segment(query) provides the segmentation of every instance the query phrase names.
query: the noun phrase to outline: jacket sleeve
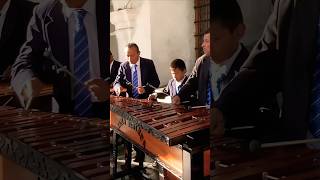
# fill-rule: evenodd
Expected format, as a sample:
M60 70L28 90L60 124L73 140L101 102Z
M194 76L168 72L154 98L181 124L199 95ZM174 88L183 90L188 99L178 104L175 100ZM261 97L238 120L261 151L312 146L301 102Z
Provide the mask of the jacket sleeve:
M150 68L149 73L150 71L150 77L148 81L148 83L155 87L156 88L158 88L160 84L160 82L155 66L153 62L154 61L150 61L149 68ZM152 87L146 86L145 88L146 94L150 94L153 93L154 89Z
M181 88L178 94L178 95L180 98L181 102L184 101L190 101L193 99L189 96L192 94L195 95L198 88L198 76L199 70L201 67L201 59L198 59L192 71L184 85Z
M41 19L41 14L38 10L39 5L34 8L34 13L31 19L27 28L27 36L26 41L21 48L20 53L16 59L12 67L11 75L12 77L11 84L14 90L19 94L20 94L24 86L26 81L30 80L32 77L37 76L37 71L43 59L43 54L47 45L47 43L44 38L43 33L43 19Z

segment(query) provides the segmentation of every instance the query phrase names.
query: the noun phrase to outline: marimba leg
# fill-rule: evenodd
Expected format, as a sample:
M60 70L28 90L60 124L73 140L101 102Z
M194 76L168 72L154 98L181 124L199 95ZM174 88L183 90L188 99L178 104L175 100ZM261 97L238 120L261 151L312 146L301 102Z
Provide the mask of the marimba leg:
M204 176L204 168L203 164L204 164L203 152L201 151L197 151L195 152L183 150L183 179L202 179Z
M112 139L113 143L112 141L113 146L112 151L112 170L114 176L117 172L117 157L118 153L117 155L118 151L118 141L119 135L113 131L113 137Z
M131 169L132 153L132 145L129 141L125 140L124 139L125 151L125 169L127 170Z

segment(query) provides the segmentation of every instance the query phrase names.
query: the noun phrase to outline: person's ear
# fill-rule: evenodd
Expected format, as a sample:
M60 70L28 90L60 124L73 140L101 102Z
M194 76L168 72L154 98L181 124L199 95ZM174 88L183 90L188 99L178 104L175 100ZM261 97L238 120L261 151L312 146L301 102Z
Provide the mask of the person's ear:
M246 27L244 24L239 24L234 31L234 34L239 40L245 35Z

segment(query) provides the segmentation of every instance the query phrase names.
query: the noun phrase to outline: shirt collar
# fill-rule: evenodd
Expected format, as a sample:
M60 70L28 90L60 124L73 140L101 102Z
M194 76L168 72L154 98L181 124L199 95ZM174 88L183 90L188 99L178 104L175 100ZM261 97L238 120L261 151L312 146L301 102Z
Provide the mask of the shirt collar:
M8 0L4 5L0 11L1 15L2 16L6 14L8 10L9 6L11 2L11 0Z
M140 66L140 56L136 64L139 68ZM129 60L129 65L131 69L133 68L135 64L132 64Z
M93 15L95 14L95 10L96 6L95 5L95 1L93 0L87 0L87 2L83 5L82 9L86 10L88 15L89 14ZM66 2L65 0L60 0L61 4L62 2L63 9L62 9L65 19L69 19L72 15L73 11L77 8L70 8Z
M212 62L214 66L212 67L214 67L213 71L216 72L221 75L222 74L226 75L228 74L231 67L241 50L241 48L242 48L240 44L239 44L237 49L230 58L229 58L222 63L221 64L217 64L213 61L210 62Z

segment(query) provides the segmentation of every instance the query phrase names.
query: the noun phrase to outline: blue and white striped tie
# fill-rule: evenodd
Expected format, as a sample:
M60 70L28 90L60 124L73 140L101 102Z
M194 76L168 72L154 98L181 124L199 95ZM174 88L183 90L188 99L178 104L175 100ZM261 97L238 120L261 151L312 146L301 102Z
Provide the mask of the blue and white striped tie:
M81 82L75 82L74 82L73 86L74 98L74 114L80 116L91 116L91 108L92 104L91 99L91 95L85 86L81 83L86 81L90 79L89 64L89 56L88 39L86 30L84 24L84 20L86 13L86 11L82 9L77 9L75 12L77 22L76 23L76 28L74 36L74 75Z
M206 105L211 105L212 101L212 93L211 80L209 79L211 79L209 75L207 86L207 94Z
M137 64L134 64L134 71L132 79L133 86L132 89L133 96L134 98L138 98L138 94L139 95L137 90L138 84L138 77L137 68Z
M312 134L315 138L320 138L320 22L319 20L318 26L318 30L317 49L317 54L316 59L315 68L313 76L313 86L311 95L310 118L310 130Z

